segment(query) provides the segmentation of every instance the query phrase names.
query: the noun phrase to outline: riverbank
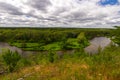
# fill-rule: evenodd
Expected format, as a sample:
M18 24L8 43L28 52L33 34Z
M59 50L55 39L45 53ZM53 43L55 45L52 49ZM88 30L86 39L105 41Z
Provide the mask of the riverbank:
M2 75L0 75L0 80L17 80L21 79L28 80L64 80L102 80L119 80L120 78L120 67L119 69L120 63L120 56L119 51L120 53L120 47L111 46L104 49L104 51L99 54L96 54L91 56L82 52L77 51L75 54L64 54L63 57L59 58L55 55L54 56L54 62L49 62L49 58L48 56L44 57L46 56L40 54L32 55L24 59L27 59L23 62L21 61L17 64L16 68L17 68L14 72L10 73L6 73Z

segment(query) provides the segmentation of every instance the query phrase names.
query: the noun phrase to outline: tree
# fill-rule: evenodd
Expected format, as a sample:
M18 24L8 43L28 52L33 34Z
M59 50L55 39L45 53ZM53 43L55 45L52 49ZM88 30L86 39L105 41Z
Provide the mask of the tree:
M65 39L67 40L63 40L60 45L61 47L61 49L68 50L72 49L72 45L73 46L71 42L72 41Z
M78 42L82 48L86 48L84 47L88 46L89 42L85 36L85 33L83 32L81 32L77 37Z
M113 30L112 31L112 35L111 39L112 41L120 46L120 27L114 27L117 29Z

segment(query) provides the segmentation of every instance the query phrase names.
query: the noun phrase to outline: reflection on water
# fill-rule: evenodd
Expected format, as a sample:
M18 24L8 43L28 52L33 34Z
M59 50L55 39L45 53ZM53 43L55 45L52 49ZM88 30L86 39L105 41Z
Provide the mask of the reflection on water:
M14 46L10 46L9 44L4 42L0 42L0 53L2 53L8 50L11 50L13 52L17 51L19 54L26 55L31 53L32 54L36 52L32 51L23 51L23 50L19 48Z
M22 53L22 50L14 46L10 46L8 43L0 42L0 53L1 53L9 49L9 50L13 51L17 51L18 53Z
M85 50L86 52L91 53L97 53L98 52L98 48L99 48L103 49L111 43L111 40L109 38L105 37L97 37L91 40L90 41L90 46L86 47Z

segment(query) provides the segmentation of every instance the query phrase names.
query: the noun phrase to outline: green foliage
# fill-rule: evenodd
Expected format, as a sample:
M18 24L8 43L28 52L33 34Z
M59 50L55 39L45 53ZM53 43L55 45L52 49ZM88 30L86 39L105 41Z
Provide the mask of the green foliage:
M77 40L78 38L78 43L80 44L82 48L84 48L89 45L89 42L86 37L84 32L82 32L78 35Z
M53 51L49 51L46 57L50 63L54 63L55 62L59 59L59 55L55 52Z
M114 36L116 37L112 38L112 41L120 46L120 36Z
M115 28L117 29L112 30L111 33L112 36L111 37L112 41L120 46L120 28L118 27Z
M41 27L40 29L36 28L37 29L33 28L35 29L28 28L24 28L16 29L18 28L13 28L11 29L7 28L5 29L0 29L0 41L5 42L18 42L20 43L24 41L24 42L35 43L35 42L38 43L43 43L48 44L50 43L62 41L69 38L75 38L77 37L79 33L84 32L85 32L87 36L85 36L89 39L90 39L96 36L104 36L109 34L110 30L108 29L71 29L73 28L69 29L55 28L50 29L48 28L42 29Z
M25 48L27 46L25 42L21 43L21 48Z
M54 53L50 51L48 54L48 58L49 62L53 63L54 61L54 56L55 54Z
M14 71L16 66L18 62L21 58L20 54L16 53L18 52L13 52L9 50L4 54L2 56L3 60L7 66L8 68L9 73L10 72Z
M71 46L73 45L67 40L65 41L64 41L60 44L61 48L61 49L65 50L69 50L73 48Z
M89 55L84 52L83 49L87 44L88 46L88 39L90 39L97 36L106 36L109 34L109 30L97 29L87 30L74 29L76 30L70 29L31 29L33 30L29 29L22 30L24 29L17 30L19 29L10 30L5 30L0 30L0 33L1 41L14 41L11 44L17 45L21 47L22 42L25 41L27 47L23 49L33 50L37 50L41 47L45 48L41 50L53 50L53 51L42 51L37 54L32 54L29 56L25 56L21 60L21 56L18 53L9 51L4 54L2 55L3 61L0 59L0 67L3 66L3 62L4 61L6 64L10 72L15 70L17 66L18 67L22 69L15 72L2 75L0 75L0 79L3 80L16 80L21 77L32 72L33 73L24 78L27 79L32 79L37 80L42 79L49 80L47 79L54 80L58 79L63 80L70 80L74 79L79 80L107 80L105 79L114 80L119 80L120 78L120 51L120 47L113 46L113 45L108 47L102 51L101 50L100 46L98 50L100 54ZM113 30L116 31L111 34L111 35L115 37L114 40L116 40L116 43L120 44L120 37L119 39L120 30ZM62 45L62 49L66 49L61 52L60 57L57 53L53 52L54 50L60 50ZM5 36L5 40L3 37L3 40L1 36ZM15 36L11 36L14 32ZM75 49L73 50L65 50L67 49ZM70 53L74 50L73 54ZM24 32L28 30L28 33ZM10 32L12 31L13 33Z
M86 39L85 34L84 32L81 32L78 36L77 38L79 43L81 43Z
M98 79L106 80L106 77L111 80L119 80L120 78L120 60L120 56L119 51L120 53L120 47L110 46L103 50L100 54L95 54L91 56L89 54L85 54L83 51L79 50L79 49L74 52L74 54L70 54L65 52L65 53L61 59L59 59L59 55L58 57L55 52L51 51L48 52L48 54L33 54L30 56L25 57L22 61L22 58L18 63L22 68L18 71L12 73L4 74L4 76L0 77L2 80L6 79L15 80L26 74L33 73L28 76L24 79L31 79L31 75L32 77L32 79L38 80L43 78L44 76L44 79L54 79L69 80L73 79L88 80L90 79L97 80L95 79L100 80ZM28 59L31 64L30 65L31 66L27 67L29 64L28 63ZM48 61L47 64L45 64L43 63L47 61ZM28 64L28 65L23 65L23 63L26 64ZM39 77L40 75L41 77L41 78ZM58 62L55 62L56 61ZM23 66L25 67L22 67ZM73 77L70 77L71 76Z
M60 50L61 48L59 44L61 43L59 42L55 42L53 43L42 46L44 47L44 50Z
M17 67L19 68L27 66L30 66L32 64L30 59L26 58L21 58L18 62Z

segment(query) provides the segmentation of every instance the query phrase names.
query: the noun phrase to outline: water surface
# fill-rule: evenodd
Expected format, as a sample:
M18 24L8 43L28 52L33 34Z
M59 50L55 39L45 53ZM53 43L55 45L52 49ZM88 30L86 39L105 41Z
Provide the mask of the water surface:
M94 39L90 40L90 45L89 46L85 48L85 51L89 53L97 53L99 51L97 50L101 48L102 51L106 46L109 46L112 41L111 42L110 38L104 37L95 37Z

